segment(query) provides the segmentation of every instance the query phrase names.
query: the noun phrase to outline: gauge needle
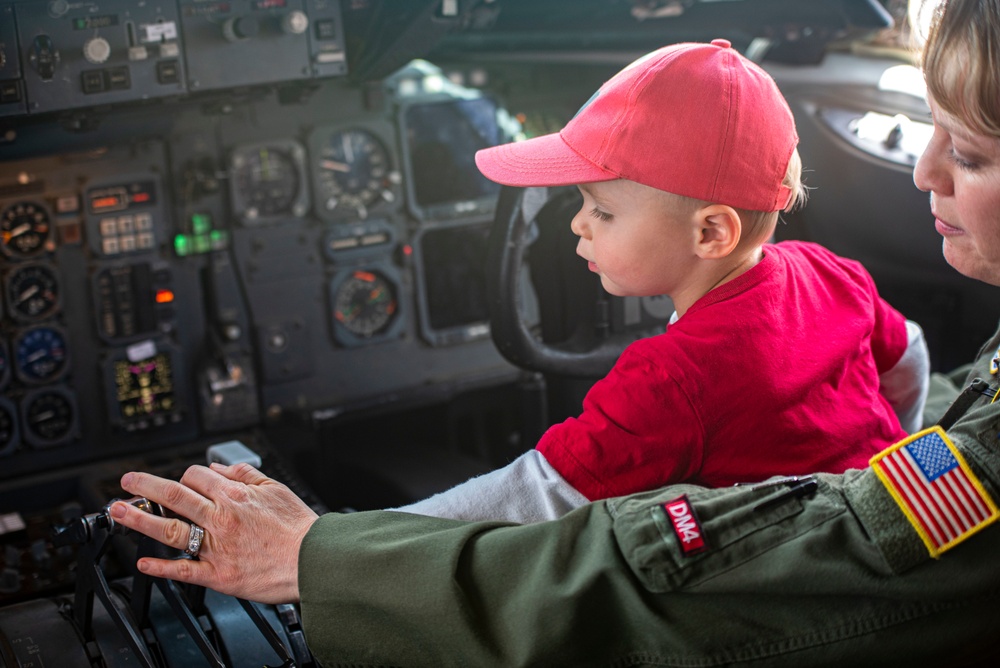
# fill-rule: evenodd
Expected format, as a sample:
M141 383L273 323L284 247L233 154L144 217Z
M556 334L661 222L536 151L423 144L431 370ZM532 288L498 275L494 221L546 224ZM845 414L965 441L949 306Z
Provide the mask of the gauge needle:
M354 152L351 143L349 135L345 133L343 136L343 140L344 156L349 163L354 161Z
M259 153L262 174L264 180L270 180L270 172L269 155L267 149L262 149Z
M19 296L19 298L16 303L20 304L29 299L39 292L39 286L32 286L22 292Z
M50 410L34 416L30 419L34 423L41 423L53 418L55 415L55 411Z
M348 164L341 162L325 159L320 162L321 167L327 169L346 173L350 171L350 168Z

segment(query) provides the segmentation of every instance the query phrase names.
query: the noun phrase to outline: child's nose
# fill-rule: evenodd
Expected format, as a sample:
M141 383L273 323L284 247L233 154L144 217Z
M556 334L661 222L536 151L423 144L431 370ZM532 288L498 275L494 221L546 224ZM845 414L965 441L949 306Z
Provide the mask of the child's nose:
M578 236L586 238L589 238L589 226L587 225L586 218L582 210L573 217L571 224L571 231Z

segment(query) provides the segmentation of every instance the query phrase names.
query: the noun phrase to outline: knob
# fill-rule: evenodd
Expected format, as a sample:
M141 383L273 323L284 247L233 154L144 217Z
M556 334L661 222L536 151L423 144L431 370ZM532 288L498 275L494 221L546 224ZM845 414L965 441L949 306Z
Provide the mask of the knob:
M111 52L111 48L107 40L102 37L94 37L86 41L83 48L83 54L86 60L92 64L100 64L107 61Z
M66 0L52 0L49 4L48 8L49 10L49 15L54 18L59 18L65 14L69 9L69 2Z
M223 33L226 39L233 42L249 39L256 36L259 32L259 24L256 18L248 16L230 18L223 24Z
M303 34L307 30L309 23L308 17L303 11L296 10L287 14L282 18L281 25L283 32L293 35Z

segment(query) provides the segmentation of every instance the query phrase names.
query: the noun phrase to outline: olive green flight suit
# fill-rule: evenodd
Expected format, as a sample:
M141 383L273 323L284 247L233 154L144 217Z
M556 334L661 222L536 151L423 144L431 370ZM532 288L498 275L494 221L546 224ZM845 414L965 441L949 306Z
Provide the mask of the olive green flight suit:
M591 504L554 521L522 526L503 523L470 523L383 511L323 516L312 527L301 546L299 579L306 641L325 666L679 666L956 666L1000 664L1000 523L996 521L934 559L872 468L837 475L817 474L818 490L802 497L786 493L790 486L713 488L679 485ZM974 403L947 432L992 500L1000 502L1000 400L977 394ZM708 550L687 556L663 506L685 494L699 519ZM982 350L969 375L998 385L988 366L1000 343L1000 331Z

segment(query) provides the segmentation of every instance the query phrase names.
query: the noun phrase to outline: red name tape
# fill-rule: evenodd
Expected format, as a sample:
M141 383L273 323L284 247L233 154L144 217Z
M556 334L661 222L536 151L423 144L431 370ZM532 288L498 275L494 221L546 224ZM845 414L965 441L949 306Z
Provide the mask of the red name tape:
M708 546L703 534L702 528L688 500L686 495L662 505L679 541L682 552L686 555L693 555L706 551Z

